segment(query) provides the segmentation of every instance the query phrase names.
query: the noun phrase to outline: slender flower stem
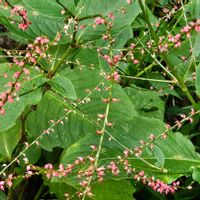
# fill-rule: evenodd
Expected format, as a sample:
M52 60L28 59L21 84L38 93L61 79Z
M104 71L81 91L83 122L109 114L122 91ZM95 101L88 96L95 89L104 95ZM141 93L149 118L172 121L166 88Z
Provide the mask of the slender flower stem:
M97 168L100 155L101 151L104 138L105 133L106 131L106 127L108 120L108 116L110 108L111 98L112 100L112 94L113 82L112 82L109 95L108 100L110 101L107 104L106 108L104 121L103 126L101 130L102 134L100 138L100 139L97 151L95 158L95 164L94 162L93 170L97 170L95 169ZM84 191L82 200L84 200L87 194L87 191L89 188L93 178L93 176L91 176L88 182L86 189Z

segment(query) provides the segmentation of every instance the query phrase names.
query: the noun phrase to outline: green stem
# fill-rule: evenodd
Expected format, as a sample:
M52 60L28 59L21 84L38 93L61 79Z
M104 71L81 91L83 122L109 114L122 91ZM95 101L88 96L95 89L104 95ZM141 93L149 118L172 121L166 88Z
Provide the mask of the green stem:
M56 73L59 68L62 64L65 59L66 59L69 54L69 52L70 52L72 48L71 46L71 44L62 56L60 60L58 60L58 61L53 68L53 70L52 70L48 73L47 78L51 79Z
M136 77L140 77L142 75L148 70L152 68L152 67L156 65L154 62L148 66L136 75Z

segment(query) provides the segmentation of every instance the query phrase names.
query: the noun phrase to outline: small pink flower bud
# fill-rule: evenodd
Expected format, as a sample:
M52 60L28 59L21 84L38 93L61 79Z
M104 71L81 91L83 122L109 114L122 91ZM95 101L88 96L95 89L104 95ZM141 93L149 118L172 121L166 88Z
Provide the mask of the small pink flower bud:
M19 71L18 71L14 73L13 77L16 79L20 76L21 72Z
M105 20L103 18L99 17L95 18L95 24L98 25L105 24Z
M0 110L0 114L3 115L5 114L5 112L4 108L1 108Z
M11 95L8 95L8 102L13 103L14 101Z

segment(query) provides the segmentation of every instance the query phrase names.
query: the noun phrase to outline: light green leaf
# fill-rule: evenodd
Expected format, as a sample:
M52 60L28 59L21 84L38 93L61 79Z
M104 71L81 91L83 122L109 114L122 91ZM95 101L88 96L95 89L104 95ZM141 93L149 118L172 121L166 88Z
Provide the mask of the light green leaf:
M62 7L55 1L57 0L30 0L32 1L27 0L23 0L24 3L26 7L36 12L40 13L45 16L52 17L52 20L56 18L65 18L65 17L61 15L61 13Z
M60 200L66 200L66 196L65 198L64 194L75 194L73 193L77 192L77 188L74 187L68 184L68 182L64 181L60 179L61 180L57 179L53 179L50 181L45 181L45 185L46 184L50 187L51 193L55 193L57 198ZM79 198L75 195L73 199L74 200L78 200Z
M188 4L187 8L186 6L186 11L190 11L193 18L195 18L199 19L200 15L200 1L198 0L191 0Z
M93 183L92 186L92 192L95 196L91 198L95 200L117 200L121 199L126 200L134 199L131 195L135 192L135 188L131 185L129 181L123 180L104 180L104 182L100 184L101 183ZM67 193L72 194L73 194L78 191L78 188L71 186L68 182L61 179L53 179L49 182L46 181L46 183L50 188L52 192L56 194L57 198L60 200L64 200L67 198L63 195ZM77 195L72 199L78 200L78 199ZM86 197L87 200L92 199L90 198Z
M12 153L18 143L19 142L21 133L20 134L21 128L20 123L17 123L17 124L8 130L0 132L0 154L7 159L10 160L11 158Z
M154 155L157 160L157 162L159 167L164 167L165 161L165 157L163 152L160 148L160 146L159 148L156 144L153 149L153 151Z
M70 79L64 76L59 76L61 75L57 76L56 76L48 82L52 87L53 91L54 90L65 97L71 99L75 99L73 100L77 99L76 93L73 85Z
M199 55L200 57L200 33L197 33L196 38L195 36L195 40L192 51L194 56L198 57Z
M192 175L193 180L197 181L200 185L200 168L195 168Z
M4 107L5 111L5 115L2 116L1 114L0 118L0 131L3 131L8 129L15 125L16 121L20 115L24 110L26 106L34 104L36 104L41 100L42 96L42 90L40 89L38 89L28 94L24 95L19 98L19 100L16 100L12 103L7 102L5 106Z
M106 180L101 184L97 183L92 185L93 190L92 191L94 194L95 195L93 199L96 200L121 200L119 199L128 200L134 200L133 195L133 194L135 190L133 186L128 181L124 180L116 181L118 180Z

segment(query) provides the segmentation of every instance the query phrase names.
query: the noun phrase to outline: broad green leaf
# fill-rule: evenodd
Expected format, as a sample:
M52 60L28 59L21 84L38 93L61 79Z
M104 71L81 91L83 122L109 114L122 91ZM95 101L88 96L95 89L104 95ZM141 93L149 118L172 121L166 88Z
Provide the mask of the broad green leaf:
M28 94L21 96L18 101L15 99L13 103L9 103L8 101L4 107L5 111L5 115L1 116L0 117L0 131L3 131L8 129L15 125L16 121L20 115L24 110L26 106L34 104L36 104L41 100L42 94L42 90L40 89L38 89Z
M29 8L35 12L38 12L42 14L42 15L49 16L53 18L64 18L67 16L65 15L61 15L61 11L65 9L66 7L66 10L70 10L73 14L75 10L75 7L74 0L66 0L68 1L63 0L59 0L59 2L65 7L63 7L55 0L33 0L31 1L27 0L23 0L24 4ZM66 12L67 14L67 11Z
M34 145L32 146L31 146L26 150L24 154L28 160L29 165L30 164L34 164L40 159L41 155L41 148L39 146L35 145ZM25 168L27 165L27 163L22 159L25 157L21 156L19 159L20 163L19 161L19 165L21 168ZM32 141L30 139L30 141L28 140L29 145Z
M165 161L165 156L162 150L156 145L155 145L153 149L153 151L154 155L157 160L158 166L160 167L164 167Z
M45 181L45 185L46 184L50 187L51 193L55 193L57 198L60 200L66 200L66 196L65 198L64 194L75 194L73 193L77 192L77 188L74 187L70 185L65 181L57 179L51 179L53 180L48 181L50 180ZM73 199L74 200L78 200L79 198L75 196Z
M198 0L191 0L188 4L187 8L186 6L186 11L190 11L190 12L192 16L193 17L199 19L200 15L200 1Z
M199 97L200 95L200 64L199 64L196 69L196 78L195 82L196 92Z
M117 200L121 199L126 200L130 200L130 199L134 200L133 195L133 194L135 190L133 186L128 181L124 180L116 181L118 180L105 180L104 182L100 184L98 183L92 185L93 190L92 191L94 194L95 195L93 199L96 200Z
M122 6L124 6L128 7L128 3L127 5L126 2L122 0L109 0L111 1L103 0L97 0L93 1L89 0L80 0L76 8L76 13L79 14L79 18L81 17L90 16L98 14L106 15L110 13L111 12L115 11ZM81 13L80 11L81 9Z
M73 100L77 99L76 93L73 85L70 79L64 76L56 76L48 82L52 87L53 91L54 90L65 97L69 99L75 99Z
M141 88L135 89L137 88L131 88L127 87L126 90L127 93L134 103L137 110L139 114L143 116L156 118L161 119L163 119L164 115L165 106L164 103L159 96L157 92L145 90Z
M65 115L66 111L63 109L67 108L67 104L61 99L55 95L51 93L46 93L42 99L42 101L38 104L36 112L30 114L27 120L27 124L28 134L33 138L37 137L52 124L49 123L50 120L57 120L61 118ZM85 136L89 130L93 127L86 121L79 117L75 116L72 114L67 118L69 120L63 119L64 125L59 124L54 127L54 133L48 135L44 135L43 139L40 141L41 147L48 151L52 151L52 148L57 147L61 147L66 148L71 145L77 140ZM32 123L34 120L34 124Z
M104 180L103 183L96 183L92 184L92 193L94 193L94 197L91 198L95 200L117 200L121 199L126 200L135 199L131 196L135 191L134 187L128 181L124 180ZM66 194L73 194L78 191L78 188L71 186L67 181L63 181L62 179L53 179L50 181L46 181L46 183L50 188L52 192L56 194L57 198L60 200L64 200L67 198L63 195ZM78 197L75 196L73 199L78 200ZM86 197L87 200L91 199Z
M198 57L199 55L200 57L200 33L197 33L197 36L196 36L192 51L194 56Z
M6 194L2 191L0 191L0 199L3 200L7 200L7 198Z
M5 131L1 131L0 134L0 154L4 157L9 160L11 159L11 156L13 151L17 145L20 139L21 133L21 128L20 123L17 123L16 125L9 129Z
M200 185L200 168L195 168L192 175L193 180L197 181Z
M61 14L62 7L55 1L57 0L34 0L28 1L30 0L23 0L25 6L29 8L35 12L41 13L41 14L45 16L52 17L52 21L53 20L56 18L65 18Z

